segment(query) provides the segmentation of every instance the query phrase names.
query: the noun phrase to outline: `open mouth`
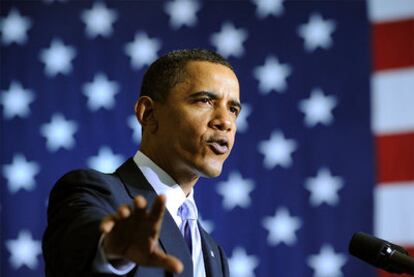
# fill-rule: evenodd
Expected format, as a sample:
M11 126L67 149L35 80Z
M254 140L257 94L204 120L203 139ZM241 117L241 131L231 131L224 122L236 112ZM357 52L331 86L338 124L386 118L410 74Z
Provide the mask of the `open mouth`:
M228 144L227 139L222 138L214 139L216 138L212 138L208 140L207 143L212 151L217 154L224 154L228 152L229 148Z

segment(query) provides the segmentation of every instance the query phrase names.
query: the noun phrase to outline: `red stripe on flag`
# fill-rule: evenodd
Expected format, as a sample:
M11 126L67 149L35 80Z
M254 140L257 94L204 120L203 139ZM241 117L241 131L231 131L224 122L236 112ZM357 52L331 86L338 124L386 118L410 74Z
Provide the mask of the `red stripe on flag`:
M383 184L382 183L414 180L414 131L413 133L386 135L380 135L376 137L377 157L377 165L378 183Z
M387 69L406 67L414 65L414 19L398 21L391 22L377 23L373 25L373 34L374 70L377 71Z
M381 270L379 273L379 277L391 277L396 276L405 277L409 277L412 275L404 274L401 275L391 274ZM405 247L405 249L408 251L410 256L414 257L414 246L409 248Z

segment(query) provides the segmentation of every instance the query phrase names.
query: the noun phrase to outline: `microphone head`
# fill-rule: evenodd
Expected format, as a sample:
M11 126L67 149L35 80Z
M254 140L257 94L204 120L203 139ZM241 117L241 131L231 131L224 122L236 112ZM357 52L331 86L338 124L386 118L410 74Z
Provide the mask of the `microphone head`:
M404 273L399 267L397 267L390 262L389 257L394 251L398 251L402 253L407 254L407 252L402 247L398 246L386 241L367 234L362 232L358 232L353 235L349 245L349 253L354 256L374 266L385 270L392 273Z

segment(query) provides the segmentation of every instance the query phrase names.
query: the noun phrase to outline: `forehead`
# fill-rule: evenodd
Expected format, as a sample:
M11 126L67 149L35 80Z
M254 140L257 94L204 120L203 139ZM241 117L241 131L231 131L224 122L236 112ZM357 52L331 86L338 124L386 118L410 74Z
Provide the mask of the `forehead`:
M185 65L184 69L184 73L182 77L181 82L185 83L188 86L192 87L192 89L203 89L210 90L217 93L222 92L231 93L233 97L239 98L239 83L237 78L235 74L231 69L224 65L210 62L206 61L190 61Z

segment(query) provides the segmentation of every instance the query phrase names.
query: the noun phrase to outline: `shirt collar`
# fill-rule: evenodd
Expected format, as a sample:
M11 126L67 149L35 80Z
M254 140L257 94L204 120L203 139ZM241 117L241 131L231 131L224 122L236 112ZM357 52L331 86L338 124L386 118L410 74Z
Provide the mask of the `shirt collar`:
M138 150L133 159L136 164L142 172L145 177L150 184L158 195L162 194L166 196L166 207L167 209L173 217L178 226L181 222L181 218L177 214L179 208L186 200L195 208L196 214L198 214L197 209L194 198L194 193L193 188L187 198L184 192L174 179L156 164L149 158L145 154Z

